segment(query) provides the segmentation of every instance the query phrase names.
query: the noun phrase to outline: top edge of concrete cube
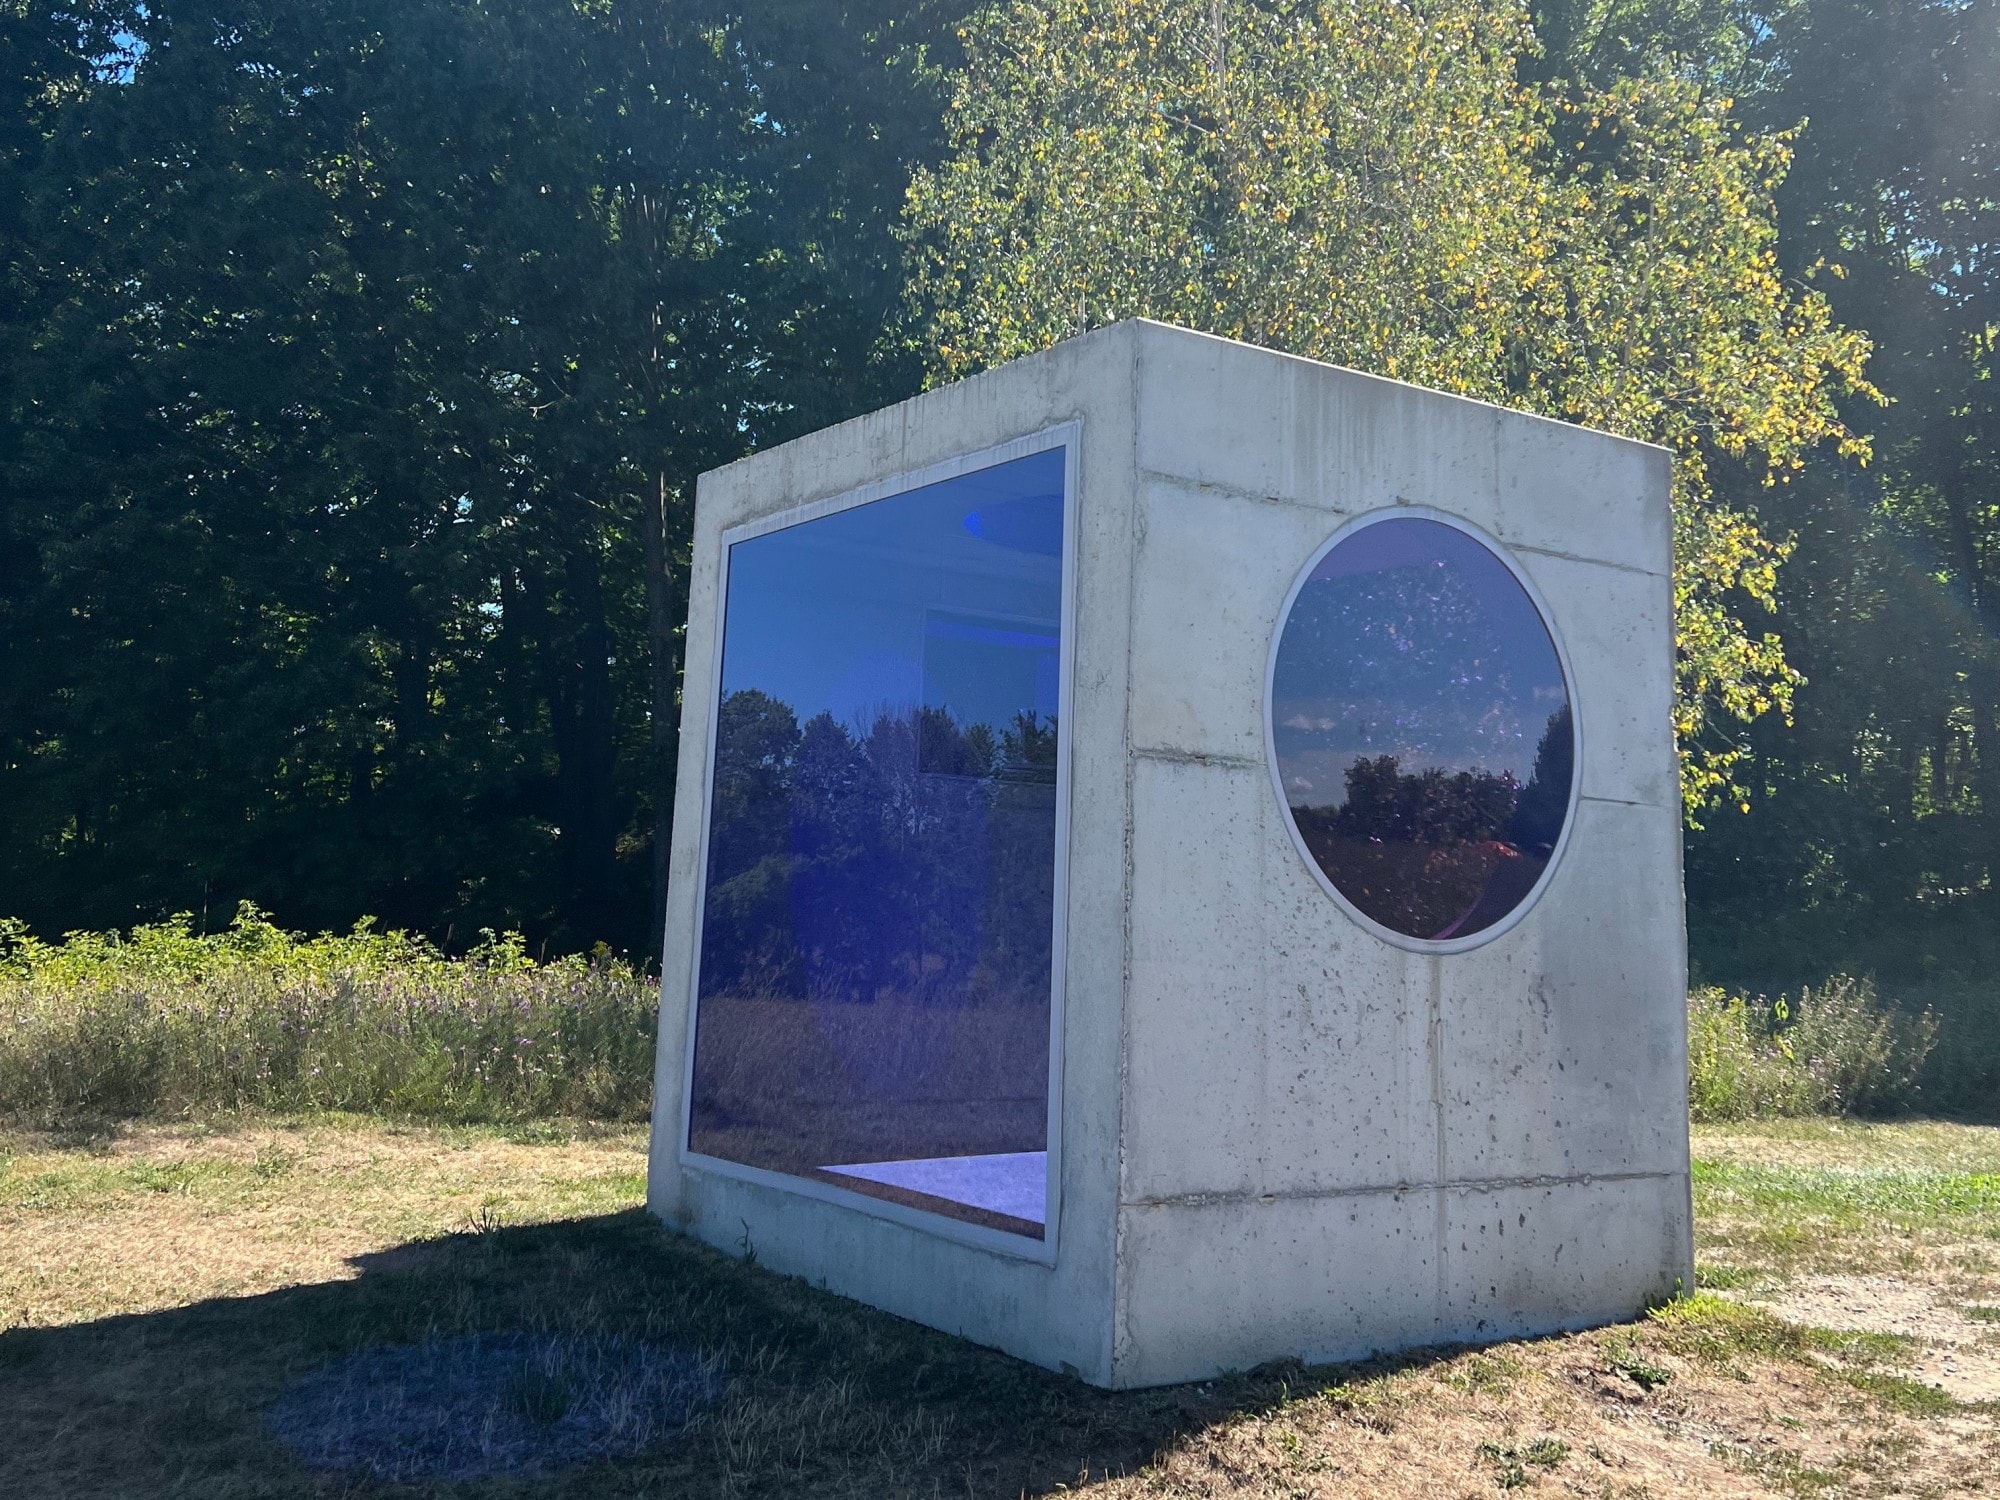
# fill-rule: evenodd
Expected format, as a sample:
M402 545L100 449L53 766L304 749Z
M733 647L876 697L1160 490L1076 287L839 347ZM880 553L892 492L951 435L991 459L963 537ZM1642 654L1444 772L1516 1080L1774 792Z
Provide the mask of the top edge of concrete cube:
M1128 427L1139 325L1129 319L1059 343L1052 347L740 458L698 476L698 505L704 519L726 527L782 510L829 499L1076 419L1090 425L1107 418Z
M723 525L842 493L895 472L906 472L1086 414L1085 407L1134 393L1134 464L1143 476L1349 516L1397 505L1429 506L1471 519L1511 546L1664 576L1671 569L1670 450L1651 443L1149 319L1130 319L710 470L699 479L702 505L721 507Z
M1510 546L1661 575L1671 570L1670 453L1665 448L1470 398L1160 324L1142 324L1136 458L1142 475L1350 516L1399 505L1432 507L1473 521Z

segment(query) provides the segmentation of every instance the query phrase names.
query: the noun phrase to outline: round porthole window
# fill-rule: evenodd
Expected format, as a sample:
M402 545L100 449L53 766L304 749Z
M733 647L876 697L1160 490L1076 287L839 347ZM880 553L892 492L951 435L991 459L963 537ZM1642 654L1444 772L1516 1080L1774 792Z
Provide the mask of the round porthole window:
M1346 528L1311 560L1292 589L1274 642L1267 705L1271 768L1296 844L1324 885L1368 926L1409 946L1460 948L1494 937L1527 908L1551 871L1571 815L1577 746L1570 690L1556 642L1526 582L1493 546L1457 522L1403 510Z

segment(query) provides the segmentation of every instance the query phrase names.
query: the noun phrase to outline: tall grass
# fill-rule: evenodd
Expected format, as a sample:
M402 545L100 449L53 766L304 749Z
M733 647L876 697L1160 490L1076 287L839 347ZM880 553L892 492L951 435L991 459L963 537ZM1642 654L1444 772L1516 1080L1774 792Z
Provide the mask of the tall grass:
M491 936L466 956L451 959L421 939L371 928L307 938L281 929L247 904L225 932L196 935L185 918L114 934L74 933L58 944L37 941L17 922L0 920L0 1120L53 1125L84 1118L173 1117L228 1110L347 1111L464 1122L563 1116L633 1121L649 1114L657 1015L655 986L628 963L603 955L535 962L516 935ZM1871 982L1838 976L1790 1001L1699 988L1689 995L1690 1113L1700 1122L1820 1114L1893 1114L1934 1102L1919 1092L1940 1026L1931 1010L1913 1015L1881 1002Z
M1882 1115L1906 1111L1918 1105L1918 1079L1938 1037L1938 1020L1929 1010L1913 1015L1882 1003L1872 981L1836 975L1817 988L1802 989L1797 1000L1752 998L1714 988L1693 990L1688 999L1690 1112L1696 1121L1727 1121L1763 1117L1843 1114Z
M85 1117L179 1116L215 1110L356 1111L455 1121L507 1120L546 1116L639 1119L649 1111L656 1016L656 990L633 966L607 956L534 962L517 935L493 936L463 958L449 958L421 939L360 926L350 934L306 938L283 930L246 905L226 932L200 936L182 918L120 934L77 933L55 944L37 941L17 922L0 922L0 1116L42 1125Z

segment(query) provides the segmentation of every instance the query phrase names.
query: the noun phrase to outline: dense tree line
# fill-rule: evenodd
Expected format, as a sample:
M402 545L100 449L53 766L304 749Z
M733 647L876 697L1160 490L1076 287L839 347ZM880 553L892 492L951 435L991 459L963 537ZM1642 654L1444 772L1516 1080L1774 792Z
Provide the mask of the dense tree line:
M1683 695L1694 821L1688 865L1698 959L1716 975L1788 981L1839 964L1911 975L1978 966L2000 917L2000 445L1995 393L2000 7L1995 0L1549 0L1525 10L1447 0L1385 5L997 5L958 40L971 0L647 0L0 0L0 906L51 932L256 900L292 924L342 924L365 912L439 935L516 924L559 945L645 945L670 782L692 476L714 464L1108 317L1143 310L1663 439L1681 451Z
M180 909L226 914L246 895L295 924L344 923L365 912L439 934L517 925L565 944L644 945L675 725L682 562L695 474L753 447L904 395L916 367L883 333L901 292L892 225L908 162L936 129L923 6L559 4L544 0L9 0L0 13L6 84L0 403L0 904L49 930Z
M1024 712L998 733L986 724L961 725L948 709L932 706L876 714L863 725L845 726L823 711L801 725L792 707L754 689L728 694L719 708L702 963L703 992L868 1004L881 994L942 1006L1007 1000L1047 1004L1055 862L1055 725Z
M1760 721L1744 737L1759 767L1741 812L1709 819L1688 850L1696 957L1719 976L1771 981L1843 966L1878 971L1893 988L1929 978L1991 977L2000 922L2000 433L1995 337L2000 330L2000 7L1990 1L1819 0L1793 7L1754 52L1766 60L1743 108L1755 120L1798 130L1794 165L1779 193L1780 251L1790 275L1814 277L1845 322L1868 329L1876 345L1869 373L1888 403L1853 415L1873 436L1874 461L1865 468L1819 459L1798 482L1758 497L1763 515L1796 545L1778 574L1779 620L1789 658L1805 678L1792 721Z

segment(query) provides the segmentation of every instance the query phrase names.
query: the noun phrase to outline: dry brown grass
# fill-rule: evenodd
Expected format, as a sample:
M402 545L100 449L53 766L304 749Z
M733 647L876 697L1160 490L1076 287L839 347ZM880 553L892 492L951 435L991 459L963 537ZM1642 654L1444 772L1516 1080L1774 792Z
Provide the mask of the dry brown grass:
M395 1494L993 1496L1079 1492L1108 1497L1488 1497L1513 1489L1587 1496L1960 1496L1995 1492L2000 1434L1992 1408L1958 1404L1906 1379L1925 1356L1916 1337L1819 1335L1710 1296L1625 1328L1336 1369L1283 1366L1176 1390L1109 1395L908 1325L666 1236L639 1212L645 1142L635 1129L517 1134L330 1122L138 1129L95 1140L0 1138L0 1496L282 1496L388 1494L385 1486L306 1473L262 1429L261 1407L294 1376L345 1350L481 1329L556 1328L676 1341L721 1355L733 1383L725 1404L650 1456L537 1482L402 1487ZM1800 1172L1872 1153L1888 1171L1939 1158L1977 1169L1990 1142L1940 1137L1940 1157L1864 1132L1858 1145L1784 1138Z
M1704 1161L1783 1168L2000 1173L2000 1127L1972 1126L1925 1120L1877 1123L1830 1117L1741 1122L1695 1128L1696 1155Z
M626 1209L644 1197L645 1127L569 1127L558 1132L426 1129L323 1120L286 1126L138 1126L72 1144L46 1136L0 1135L0 1326L55 1326L357 1276L360 1257L489 1222L537 1222Z

